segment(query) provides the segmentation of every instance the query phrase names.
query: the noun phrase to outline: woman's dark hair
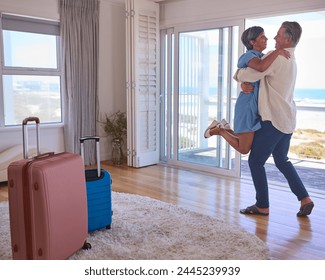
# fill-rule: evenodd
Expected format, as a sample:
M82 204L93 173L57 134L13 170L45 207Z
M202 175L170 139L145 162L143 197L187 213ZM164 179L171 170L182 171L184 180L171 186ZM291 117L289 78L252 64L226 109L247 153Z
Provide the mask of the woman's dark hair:
M256 40L256 39L264 30L262 27L258 26L254 26L247 29L242 33L241 40L243 44L244 44L248 51L253 49L253 47L250 42L252 40Z

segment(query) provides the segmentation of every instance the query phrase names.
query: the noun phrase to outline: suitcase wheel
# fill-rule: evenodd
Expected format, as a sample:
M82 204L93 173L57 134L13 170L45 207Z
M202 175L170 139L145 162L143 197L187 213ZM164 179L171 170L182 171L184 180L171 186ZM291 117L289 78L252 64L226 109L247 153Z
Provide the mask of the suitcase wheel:
M92 248L91 244L89 242L85 242L82 248L84 250L88 250Z
M111 229L111 225L107 225L106 228L107 229Z

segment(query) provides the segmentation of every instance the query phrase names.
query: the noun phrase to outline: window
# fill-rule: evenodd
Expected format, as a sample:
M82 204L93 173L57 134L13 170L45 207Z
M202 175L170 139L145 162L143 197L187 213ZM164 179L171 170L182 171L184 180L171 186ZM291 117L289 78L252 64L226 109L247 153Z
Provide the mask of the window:
M57 22L6 14L1 14L1 31L2 41L1 50L3 61L1 71L0 104L4 109L0 111L0 127L9 126L21 124L22 120L29 116L38 116L43 123L50 123L61 122L61 72L59 60L59 23Z

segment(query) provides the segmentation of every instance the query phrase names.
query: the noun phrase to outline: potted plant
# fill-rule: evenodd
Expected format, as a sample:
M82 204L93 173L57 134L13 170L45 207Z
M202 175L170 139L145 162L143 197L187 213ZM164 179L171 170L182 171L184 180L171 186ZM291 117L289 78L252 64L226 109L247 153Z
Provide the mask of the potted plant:
M112 138L112 158L113 164L121 164L124 158L123 153L122 147L124 143L127 133L127 124L126 113L124 112L118 111L110 115L107 115L106 113L104 121L102 122L105 133Z

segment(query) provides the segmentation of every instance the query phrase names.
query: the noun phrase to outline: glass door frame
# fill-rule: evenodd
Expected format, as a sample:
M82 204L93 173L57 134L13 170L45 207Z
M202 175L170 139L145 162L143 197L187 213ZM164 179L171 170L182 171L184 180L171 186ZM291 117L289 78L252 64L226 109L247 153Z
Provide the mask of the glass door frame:
M241 157L239 153L234 151L227 143L228 159L229 161L233 155L233 165L232 169L204 165L178 160L178 130L179 104L178 93L179 85L178 81L179 77L179 67L178 63L179 59L178 46L180 33L191 32L225 28L232 26L238 26L238 34L242 33L244 29L244 19L230 22L217 22L189 26L175 27L161 32L161 54L162 58L161 63L161 111L161 161L169 165L194 170L240 178L240 173ZM234 39L238 41L238 49L232 49L233 52L237 52L237 57L244 51L243 47L240 43L240 35ZM228 97L228 104L232 110L238 95L238 87L235 96ZM231 79L236 69L237 61L233 62L228 60L228 65L231 69ZM165 39L166 35L169 39L167 45ZM172 136L177 134L177 138ZM166 59L168 62L166 65Z

